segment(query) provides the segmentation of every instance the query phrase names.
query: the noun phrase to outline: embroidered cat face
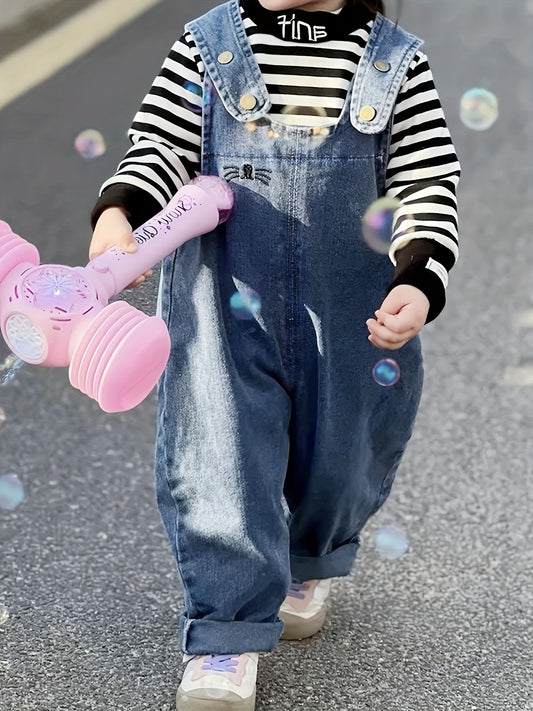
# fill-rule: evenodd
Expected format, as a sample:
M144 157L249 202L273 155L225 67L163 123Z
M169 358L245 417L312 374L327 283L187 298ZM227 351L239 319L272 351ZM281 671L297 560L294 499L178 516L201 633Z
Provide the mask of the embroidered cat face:
M234 165L224 166L224 177L227 181L244 180L257 180L265 185L268 185L271 179L271 170L264 168L256 168L250 164L245 164L240 167Z

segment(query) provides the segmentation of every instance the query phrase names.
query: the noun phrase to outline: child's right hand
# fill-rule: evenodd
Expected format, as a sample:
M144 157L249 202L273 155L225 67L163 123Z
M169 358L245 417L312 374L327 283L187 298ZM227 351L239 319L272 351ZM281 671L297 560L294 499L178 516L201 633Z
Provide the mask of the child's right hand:
M98 220L95 227L89 249L89 259L93 259L114 246L125 252L133 253L137 251L137 244L134 239L132 229L129 223L125 212L119 207L109 207L103 211ZM153 271L151 268L131 283L127 288L132 288L144 282L146 278L152 275Z

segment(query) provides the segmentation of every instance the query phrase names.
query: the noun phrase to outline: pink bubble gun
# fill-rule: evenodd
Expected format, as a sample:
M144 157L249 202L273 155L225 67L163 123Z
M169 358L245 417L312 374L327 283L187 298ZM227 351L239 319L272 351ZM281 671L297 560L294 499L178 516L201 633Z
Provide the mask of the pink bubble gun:
M84 267L71 267L53 264L41 265L36 247L11 231L7 223L0 221L0 328L7 345L18 358L28 363L49 366L68 366L71 385L97 401L105 412L127 411L142 402L156 384L165 367L170 351L170 338L164 321L156 316L150 317L124 301L108 302L115 295L186 241L210 231L229 218L233 205L233 193L226 181L214 176L199 176L179 190L167 206L133 233L139 249L131 254L114 247L92 260Z

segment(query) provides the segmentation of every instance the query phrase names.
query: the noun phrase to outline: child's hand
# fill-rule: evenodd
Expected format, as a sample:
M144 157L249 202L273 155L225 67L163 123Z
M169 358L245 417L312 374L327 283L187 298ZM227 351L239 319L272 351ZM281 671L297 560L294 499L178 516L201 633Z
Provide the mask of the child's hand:
M122 251L132 253L137 250L137 244L134 239L131 226L128 221L126 214L120 207L109 207L102 212L95 227L89 249L89 258L92 259L111 248L116 247ZM154 272L150 269L126 287L131 288L139 285Z
M417 288L409 285L404 284L394 287L384 300L380 308L375 312L376 318L367 319L366 323L370 333L368 338L371 343L378 348L392 350L399 349L419 332L425 323L430 306L429 301L425 294Z

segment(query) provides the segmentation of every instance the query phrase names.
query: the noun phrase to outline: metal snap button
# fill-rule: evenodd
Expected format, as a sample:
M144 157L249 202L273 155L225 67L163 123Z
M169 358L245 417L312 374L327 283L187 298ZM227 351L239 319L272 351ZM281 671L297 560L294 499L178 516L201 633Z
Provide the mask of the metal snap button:
M386 61L381 60L377 60L374 62L374 66L378 71L383 72L388 72L391 68L390 64Z
M369 122L373 120L376 116L376 112L375 108L369 105L365 105L367 106L362 107L359 113L359 119L365 122Z
M251 110L255 107L257 103L257 99L253 95L249 94L245 94L239 99L239 104L243 109L247 110Z
M230 51L224 51L219 54L217 59L220 64L228 64L233 60L234 56L232 52Z

